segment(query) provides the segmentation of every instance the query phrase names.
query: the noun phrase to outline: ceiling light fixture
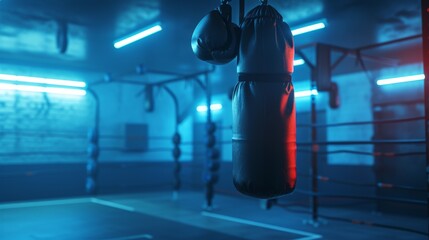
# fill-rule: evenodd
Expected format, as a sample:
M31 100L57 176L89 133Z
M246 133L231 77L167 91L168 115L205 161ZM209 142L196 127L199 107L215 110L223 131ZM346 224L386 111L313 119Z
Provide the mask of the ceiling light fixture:
M114 46L117 50L118 49L132 43L142 39L153 34L158 32L162 30L162 28L160 24L158 23L137 31L133 33L114 42Z
M21 91L34 92L49 93L67 95L77 95L82 96L86 95L86 91L83 89L74 89L66 88L46 87L36 86L26 85L8 84L0 83L0 89L5 90L14 90Z
M33 83L42 84L57 85L61 86L78 87L86 87L86 82L67 80L56 79L46 78L36 77L24 76L14 75L4 74L0 74L0 81L7 81L20 82Z
M377 85L386 85L402 83L407 82L418 81L426 79L424 74L419 74L417 75L405 76L401 77L391 78L377 80Z
M305 61L302 59L297 59L293 61L293 65L295 66L299 66L305 64Z
M211 104L210 106L210 110L213 111L218 111L222 109L222 105L220 104ZM199 105L199 107L198 105L196 109L197 111L198 112L207 112L207 110L208 110L206 105Z
M295 36L306 33L322 29L326 27L326 20L322 20L317 22L305 25L304 26L293 29L292 30L292 35Z
M312 90L308 90L295 92L295 98L306 97L313 95L318 95L318 91L314 89Z

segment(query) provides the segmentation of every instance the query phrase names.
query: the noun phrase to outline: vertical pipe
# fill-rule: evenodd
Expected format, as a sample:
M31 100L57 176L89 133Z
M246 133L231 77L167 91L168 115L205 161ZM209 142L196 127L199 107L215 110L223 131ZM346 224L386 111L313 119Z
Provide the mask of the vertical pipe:
M171 89L164 85L161 87L169 94L173 101L175 110L175 131L178 132L178 126L180 121L179 112L180 114L179 107L179 101L177 97Z
M207 139L209 139L211 134L208 130L209 126L212 124L211 107L210 109L211 103L211 88L208 75L207 73L204 75L205 79L205 85L207 112L207 120L206 118L207 124ZM212 176L213 178L211 171L208 166L211 164L206 164L207 167L206 172L206 207L211 209L212 205L212 201L214 193L214 183L212 180ZM207 145L207 154L211 150L212 146ZM206 158L207 163L212 160L209 158L209 154L206 155L207 159Z
M421 0L422 22L422 30L423 52L423 59L425 79L424 80L424 94L425 98L424 102L425 108L425 117L426 139L426 162L427 184L427 199L429 203L429 78L429 20L429 0ZM429 213L429 207L428 209L428 215Z
M85 90L93 97L93 98L95 102L94 124L94 128L98 129L99 128L100 120L100 101L98 96L96 92L93 90L89 88Z
M244 0L240 0L239 9L239 23L241 27L241 23L242 24L244 20L245 10L245 2Z
M211 86L210 86L208 74L206 72L205 77L206 95L207 113L207 122L210 123L211 123L212 119L211 114L211 108L210 110L211 102Z
M311 131L312 151L311 158L312 159L310 172L311 178L311 190L312 188L311 204L312 218L313 224L317 224L318 218L318 174L318 145L316 144L317 140L317 130L316 126L317 121L316 98L316 96L312 94L311 97L311 122L312 126ZM312 73L311 86L311 90L316 89L316 82L313 74ZM314 73L314 69L312 72Z

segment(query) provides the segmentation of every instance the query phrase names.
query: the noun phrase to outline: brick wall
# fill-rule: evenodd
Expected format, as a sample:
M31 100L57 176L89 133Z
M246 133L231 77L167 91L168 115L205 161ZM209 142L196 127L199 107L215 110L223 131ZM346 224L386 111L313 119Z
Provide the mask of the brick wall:
M73 96L0 90L0 158L0 164L41 163L82 163L86 162L87 134L88 128L94 126L95 102L90 94L83 96ZM94 87L95 91L99 96L101 104L100 141L101 152L100 161L172 161L171 151L167 148L173 148L171 138L174 133L174 109L172 100L162 89L156 88L155 93L155 111L149 113L144 111L144 105L143 96L136 96L142 87L117 84L110 84ZM149 150L157 149L157 151L139 152L125 152L125 132L124 127L126 123L139 124L148 124L149 142ZM184 83L179 83L170 86L178 93L181 111L191 108L191 112L195 109L192 96L192 85ZM179 127L183 142L192 142L192 117L188 117ZM181 159L190 161L192 148L190 144L182 147L184 154ZM184 97L182 90L186 93Z
M39 163L58 163L83 162L86 160L85 153L87 145L86 134L88 127L92 125L94 104L90 96L66 96L50 94L13 91L7 91L1 90L0 95L0 164ZM49 152L52 154L38 154L42 152ZM68 152L73 154L64 154L61 152Z

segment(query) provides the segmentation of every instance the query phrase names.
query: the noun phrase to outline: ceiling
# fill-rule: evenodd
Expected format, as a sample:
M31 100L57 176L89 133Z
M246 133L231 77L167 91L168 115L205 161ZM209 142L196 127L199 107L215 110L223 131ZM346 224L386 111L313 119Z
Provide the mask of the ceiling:
M0 0L0 61L4 63L81 71L109 72L116 74L132 71L136 65L140 63L152 68L173 71L189 72L208 67L196 59L190 47L190 39L193 29L201 18L209 11L218 5L219 0L184 0L180 1L164 0L26 0ZM268 2L276 7L291 27L297 26L323 18L327 20L328 25L326 29L295 37L295 43L298 48L310 43L320 42L348 48L355 48L415 35L421 34L420 13L420 0L343 0L339 1L327 0L272 0ZM381 48L365 51L367 55L382 56L398 60L399 64L421 62L421 38ZM119 37L157 21L161 21L164 31L121 49L113 49L113 41ZM65 54L59 53L56 44L56 32L60 21L68 22L68 48ZM298 77L309 73L307 67L296 67ZM259 0L246 0L246 10L258 4ZM238 16L238 0L232 0L236 23ZM225 72L233 74L236 65L232 63L225 67ZM311 47L304 52L312 56Z

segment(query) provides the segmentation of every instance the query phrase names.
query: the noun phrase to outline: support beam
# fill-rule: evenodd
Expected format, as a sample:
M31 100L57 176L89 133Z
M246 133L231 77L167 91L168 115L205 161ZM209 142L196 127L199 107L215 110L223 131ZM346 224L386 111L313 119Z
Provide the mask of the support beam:
M429 0L421 0L422 22L423 57L424 71L425 76L424 85L424 94L425 116L426 138L426 162L427 184L427 197L429 203L429 141L429 83ZM429 215L429 208L428 213Z

